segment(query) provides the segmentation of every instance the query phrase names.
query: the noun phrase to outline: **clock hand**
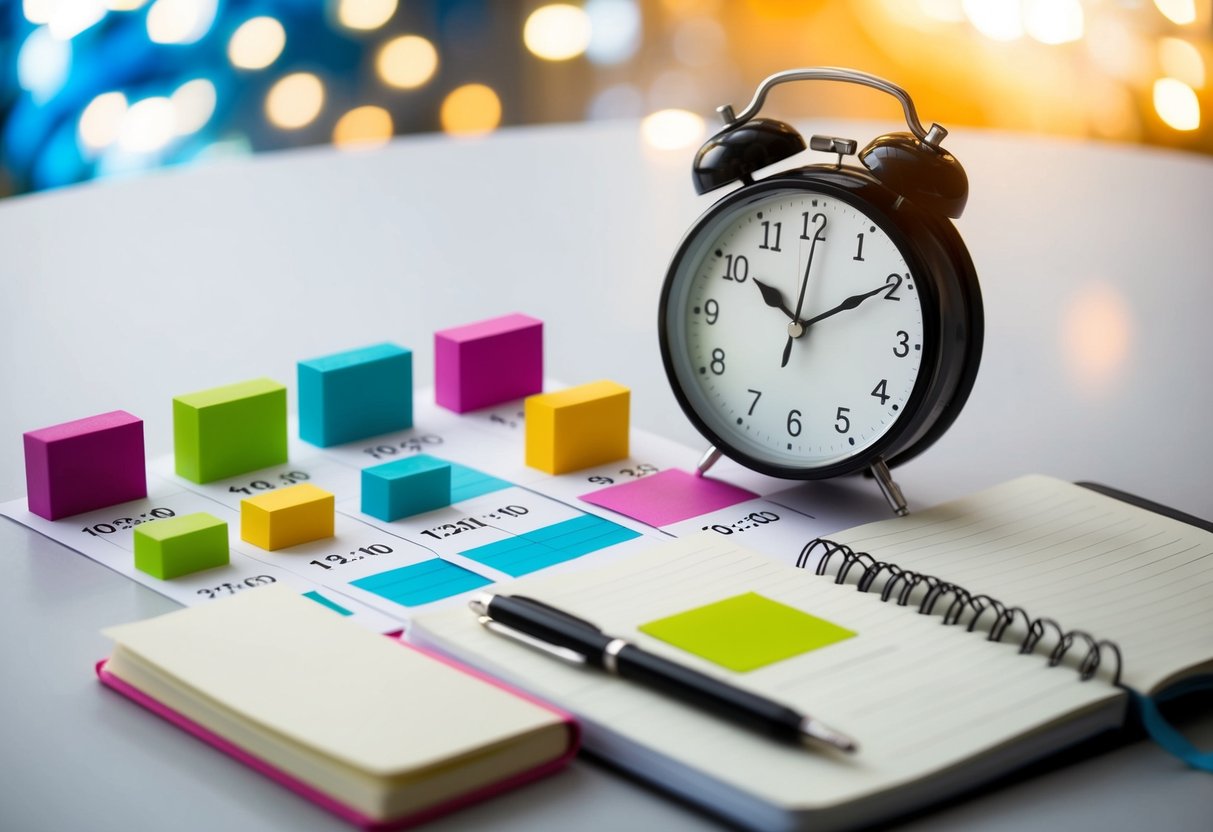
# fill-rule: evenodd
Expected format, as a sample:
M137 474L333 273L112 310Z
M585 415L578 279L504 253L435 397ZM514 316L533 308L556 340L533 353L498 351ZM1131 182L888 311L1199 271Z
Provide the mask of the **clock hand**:
M781 367L786 367L790 357L793 341L803 335L804 329L799 320L805 298L808 280L812 264L818 235L815 234L812 240L804 274L802 280L795 312L791 317L792 319L788 326L789 336L782 355Z
M865 300L887 290L890 287L886 284L869 291L849 297L835 307L812 318L799 323L806 329L811 325L842 312L856 308Z
M764 303L769 306L780 310L791 319L796 319L792 312L787 306L779 290L763 283L754 277L754 283L760 290Z

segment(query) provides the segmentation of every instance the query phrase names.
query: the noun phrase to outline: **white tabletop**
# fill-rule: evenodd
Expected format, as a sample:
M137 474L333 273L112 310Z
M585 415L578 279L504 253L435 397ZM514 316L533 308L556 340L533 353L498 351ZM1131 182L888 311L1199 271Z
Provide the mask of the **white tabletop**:
M656 308L662 277L676 242L713 198L693 195L688 151L658 152L644 147L635 123L508 130L475 142L423 136L360 154L315 148L0 201L1 346L0 500L24 493L20 432L121 407L144 418L150 456L171 449L171 396L261 374L291 382L297 360L387 339L414 348L417 384L432 382L432 330L516 310L546 320L547 374L573 383L611 377L632 387L634 425L701 446L676 405L657 357ZM946 142L968 170L972 194L958 226L978 266L986 307L985 355L972 397L955 425L933 448L895 473L913 509L1030 471L1103 482L1205 517L1213 517L1213 382L1206 359L1213 255L1213 161L1200 157L1135 148L958 130ZM100 627L169 610L174 603L12 523L0 521L0 598L7 704L0 709L0 828L336 829L341 824L224 757L104 692L91 677L91 663L109 650ZM1138 742L1037 776L1027 776L907 821L906 828L1074 829L1207 828L1213 785L1151 745ZM465 829L490 822L507 829L704 829L716 823L592 762L580 761L556 777L436 823L434 829ZM805 129L866 140L890 125L822 122ZM1213 713L1186 722L1195 740L1213 743Z

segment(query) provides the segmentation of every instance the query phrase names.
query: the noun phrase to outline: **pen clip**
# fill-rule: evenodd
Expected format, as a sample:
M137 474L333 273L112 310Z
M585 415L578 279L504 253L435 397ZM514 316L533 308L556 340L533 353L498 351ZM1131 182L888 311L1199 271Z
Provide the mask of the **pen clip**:
M581 667L587 664L586 657L570 649L551 644L507 626L487 616L481 615L478 619L479 623L491 632L513 640L521 644L540 651L571 665Z

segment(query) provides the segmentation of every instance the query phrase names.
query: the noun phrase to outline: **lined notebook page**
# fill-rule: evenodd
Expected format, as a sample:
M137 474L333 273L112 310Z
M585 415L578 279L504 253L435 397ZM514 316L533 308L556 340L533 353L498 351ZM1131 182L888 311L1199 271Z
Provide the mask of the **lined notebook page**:
M985 593L1008 605L1022 607L1033 617L1051 617L1065 630L1077 629L1118 643L1124 657L1123 682L1143 692L1154 692L1182 672L1213 661L1213 534L1061 480L1032 475L904 518L867 525L829 537L887 562L953 582L976 594Z
M633 558L595 572L519 580L502 587L503 592L529 595L589 619L611 634L628 638L648 649L783 701L856 738L861 747L856 755L845 757L782 745L634 684L597 671L570 667L484 630L469 611L455 609L414 619L409 637L435 644L564 706L586 721L587 747L602 749L616 735L676 762L656 760L647 773L665 781L678 776L682 765L767 802L798 811L842 804L936 772L1085 709L1098 709L1106 726L1119 725L1124 696L1106 683L1081 683L1072 669L1046 668L1041 660L940 624L937 618L918 615L743 549L709 533L656 546ZM638 632L640 624L746 592L754 592L857 632L858 636L746 673L734 673Z

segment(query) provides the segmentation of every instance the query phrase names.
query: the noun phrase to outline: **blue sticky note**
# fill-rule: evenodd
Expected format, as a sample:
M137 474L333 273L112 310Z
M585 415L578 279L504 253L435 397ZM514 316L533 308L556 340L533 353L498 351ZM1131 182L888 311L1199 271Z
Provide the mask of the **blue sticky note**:
M300 438L323 448L413 427L412 351L394 344L384 343L301 362L297 366L300 428Z
M383 521L391 521L448 506L451 501L451 464L428 455L420 454L363 469L361 473L361 511Z

